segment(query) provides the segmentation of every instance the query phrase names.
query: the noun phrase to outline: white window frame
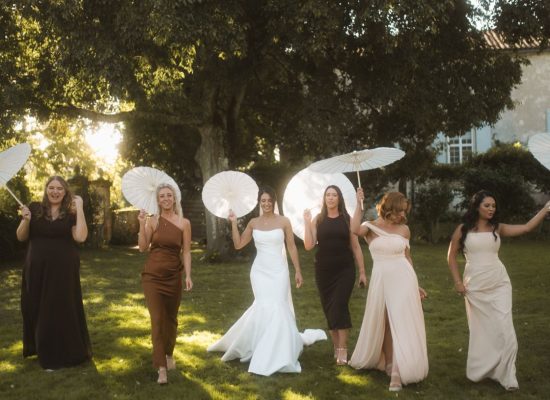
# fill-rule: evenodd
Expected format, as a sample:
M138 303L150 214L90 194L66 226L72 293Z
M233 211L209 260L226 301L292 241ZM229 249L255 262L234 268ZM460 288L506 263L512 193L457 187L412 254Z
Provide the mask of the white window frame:
M446 136L446 144L447 164L457 165L464 163L464 149L469 148L471 155L475 154L476 150L476 135L477 133L475 129L473 129L462 136L450 138ZM459 157L458 162L452 163L451 160L451 148L457 148Z

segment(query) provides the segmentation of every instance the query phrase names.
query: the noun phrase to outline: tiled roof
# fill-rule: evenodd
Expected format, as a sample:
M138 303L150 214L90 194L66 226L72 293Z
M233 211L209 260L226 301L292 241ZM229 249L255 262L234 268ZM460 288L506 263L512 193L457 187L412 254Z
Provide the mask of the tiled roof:
M511 45L505 41L504 35L495 31L487 31L483 33L485 39L490 47L494 49L505 50L515 49L518 50L536 50L540 48L540 41L534 37L530 37L522 40L518 43Z

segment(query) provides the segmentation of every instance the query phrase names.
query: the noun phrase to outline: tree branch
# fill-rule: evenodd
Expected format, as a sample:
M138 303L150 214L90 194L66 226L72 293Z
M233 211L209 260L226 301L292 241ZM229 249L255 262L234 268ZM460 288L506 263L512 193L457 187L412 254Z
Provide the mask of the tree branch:
M81 117L89 119L93 121L112 123L146 120L158 121L168 125L173 125L195 127L200 123L194 118L190 118L179 115L168 114L160 112L138 111L119 112L114 114L107 114L70 105L59 106L51 110L53 113L74 118Z

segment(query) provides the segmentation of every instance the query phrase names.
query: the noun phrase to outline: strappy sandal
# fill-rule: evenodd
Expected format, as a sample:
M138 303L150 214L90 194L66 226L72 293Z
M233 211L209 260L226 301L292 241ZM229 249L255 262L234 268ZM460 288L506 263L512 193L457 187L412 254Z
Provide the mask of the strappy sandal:
M389 391L392 392L397 392L402 390L402 385L399 373L392 373L391 375L391 379L389 387ZM396 382L395 383L394 378L397 378L398 382Z
M336 364L340 366L343 365L347 365L348 362L347 357L347 348L337 348L337 355Z

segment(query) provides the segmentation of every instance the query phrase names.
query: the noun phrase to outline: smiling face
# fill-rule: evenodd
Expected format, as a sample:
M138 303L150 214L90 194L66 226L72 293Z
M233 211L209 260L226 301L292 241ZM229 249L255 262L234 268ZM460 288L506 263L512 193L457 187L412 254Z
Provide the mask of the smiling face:
M55 205L61 205L62 202L66 194L66 190L60 181L53 179L48 184L46 188L46 193L50 206Z
M496 211L496 202L494 198L489 196L488 196L484 198L483 199L478 207L479 219L486 220L491 220L493 217Z
M174 195L174 194L170 188L167 187L161 188L158 193L158 197L157 199L160 209L164 211L169 211L174 209L175 200Z
M333 209L338 208L339 202L339 196L337 192L334 188L328 188L325 193L325 198L324 198L327 209Z
M271 196L267 193L263 193L260 197L260 206L264 214L267 213L272 213L274 208L273 200Z

